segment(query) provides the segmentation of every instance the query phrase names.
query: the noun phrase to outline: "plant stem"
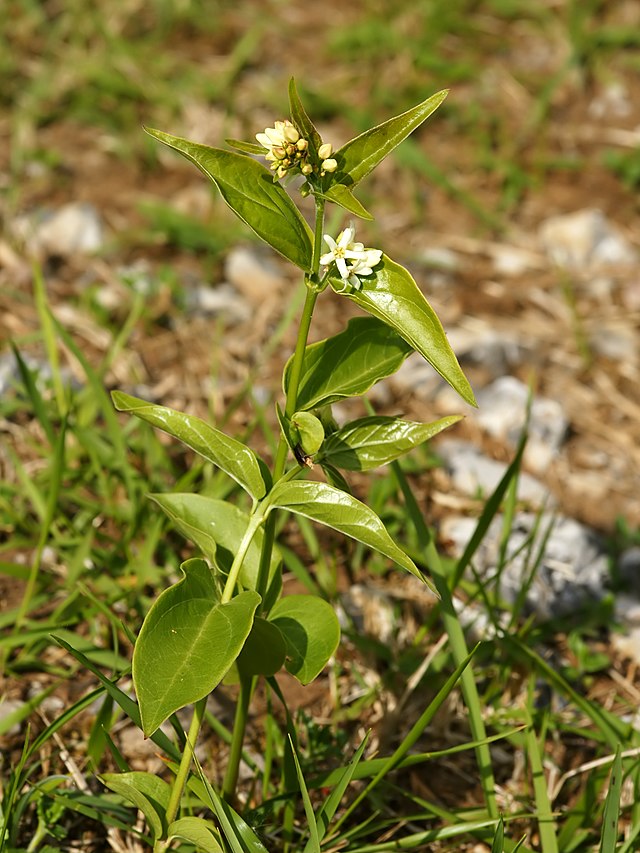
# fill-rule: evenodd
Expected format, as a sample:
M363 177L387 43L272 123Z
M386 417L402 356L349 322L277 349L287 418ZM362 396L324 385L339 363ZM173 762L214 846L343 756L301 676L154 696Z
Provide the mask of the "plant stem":
M426 524L405 476L398 462L392 462L391 467L404 496L406 507L417 534L420 546L423 550L436 588L441 599L440 605L443 623L448 637L455 665L459 666L469 655L462 627L454 607L452 595L447 582L447 577L431 534ZM469 721L473 739L479 742L475 750L487 809L489 817L497 819L499 813L495 795L495 784L489 747L484 741L486 736L480 701L471 664L463 672L460 679L462 692L469 715Z
M251 517L235 556L227 578L223 592L220 600L222 604L228 603L232 598L241 568L248 549L257 530L263 520L263 515L256 513Z
M302 375L303 360L314 309L319 293L309 283L317 280L324 222L325 201L316 197L316 211L312 268L305 280L307 290L298 330L296 345L289 374L285 414L289 418L295 413L300 380ZM236 710L231 747L223 787L223 798L229 802L234 800L248 716L249 703L256 683L255 677L240 677L240 696ZM276 512L270 512L266 520L256 588L263 600L268 587L270 565L275 537ZM272 477L274 484L283 476L288 455L288 445L285 437L281 433L274 462ZM235 563L235 559L223 595L234 592L231 581Z
M235 792L237 784L246 728L248 719L248 710L256 679L252 677L240 677L240 694L237 701L233 729L233 734L230 752L224 779L222 794L223 799L232 804L235 798Z
M181 760L173 785L166 813L166 819L168 827L175 820L179 809L180 803L186 784L197 738L204 714L206 703L206 696L194 704L194 711ZM168 840L159 840L154 843L154 853L163 853L168 847Z

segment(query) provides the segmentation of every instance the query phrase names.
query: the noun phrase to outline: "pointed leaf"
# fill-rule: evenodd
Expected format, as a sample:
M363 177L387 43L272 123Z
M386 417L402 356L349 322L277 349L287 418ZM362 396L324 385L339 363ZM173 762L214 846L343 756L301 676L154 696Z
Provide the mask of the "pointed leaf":
M348 142L333 155L338 163L338 170L335 174L337 181L348 186L355 185L373 170L378 164L386 156L437 109L447 96L449 90L442 90L411 109L368 130Z
M257 500L263 497L266 492L266 488L258 459L251 449L237 440L214 428L199 418L163 406L152 404L119 391L113 391L112 396L114 405L118 410L132 414L173 436L200 455L224 471L244 488Z
M328 602L316 596L306 595L290 595L283 598L274 606L269 617L270 622L277 627L285 639L287 657L286 668L301 683L306 685L315 679L335 652L340 638L340 626L334 610Z
M291 116L291 120L302 137L307 140L313 153L316 154L318 149L322 144L322 140L320 135L312 121L309 117L299 97L294 78L290 78L288 90Z
M281 632L276 625L260 617L256 617L250 633L236 662L239 671L245 676L252 676L256 675L271 676L278 672L284 664L287 651L287 645Z
M462 416L449 416L429 424L407 421L399 418L382 416L372 416L356 420L346 425L326 438L317 461L321 464L328 464L347 470L367 470L385 465L426 441L453 424L461 420Z
M266 149L257 143L249 142L241 140L237 140L228 138L224 140L229 146L246 154L257 156L261 156L265 154Z
M440 321L414 280L405 268L383 255L382 263L375 267L372 275L361 279L361 290L347 290L343 292L344 284L340 279L331 279L331 286L370 314L391 326L416 350L421 354L464 400L473 406L477 405L471 388L450 346Z
M150 135L182 154L199 168L217 187L226 203L258 236L286 258L306 272L311 268L313 235L310 228L294 203L279 183L274 183L272 173L261 164L251 158L232 152L203 145L153 129L144 128Z
M229 804L222 800L204 775L200 778L191 777L188 782L188 788L200 801L207 808L214 812L219 823L221 832L232 853L268 853L267 849L252 829L246 822Z
M120 773L109 773L99 776L104 784L110 789L127 800L143 813L154 840L163 837L166 825L165 816L169 803L171 791L170 785L155 774L139 771Z
M316 192L315 195L330 201L336 204L351 213L363 219L372 221L374 218L362 204L344 184L338 183L331 185L324 193Z
M279 507L326 525L380 552L422 580L423 576L410 558L393 541L380 518L368 507L349 494L324 483L304 481L278 481L266 499L271 507Z
M181 566L184 578L161 594L148 612L134 649L132 670L134 683L140 707L143 731L147 736L153 732L175 711L206 696L221 680L238 655L250 631L260 596L251 590L240 593L228 603L220 604L211 570L203 560L192 559Z
M298 409L310 409L333 403L345 398L362 395L381 379L393 374L413 350L412 345L406 341L382 319L374 317L358 317L350 320L345 330L337 335L306 347L296 404ZM288 390L291 362L291 358L284 369L284 391Z
M178 838L189 842L205 853L223 853L223 847L220 845L215 827L212 823L203 818L192 816L186 816L175 821L168 827L168 840Z
M149 496L164 510L180 532L199 547L207 559L222 570L228 571L250 521L250 517L239 508L225 501L190 493L153 494ZM262 528L258 528L245 556L239 578L243 588L256 589L264 534ZM278 547L273 546L268 580L273 578L282 559Z

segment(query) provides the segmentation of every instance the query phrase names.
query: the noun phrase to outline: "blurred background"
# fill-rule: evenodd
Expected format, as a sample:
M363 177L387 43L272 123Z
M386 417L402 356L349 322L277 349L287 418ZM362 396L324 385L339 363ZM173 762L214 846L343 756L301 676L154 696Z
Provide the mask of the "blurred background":
M640 5L634 0L384 0L312 3L277 0L118 0L4 0L0 36L0 354L7 377L14 369L9 338L38 365L46 361L33 293L33 261L39 262L51 306L92 364L102 364L106 385L141 389L171 405L223 415L249 375L257 392L273 393L289 344L286 329L265 358L262 350L290 306L291 271L257 245L212 192L199 172L144 134L145 124L207 144L222 145L225 137L248 139L287 114L286 83L295 75L304 102L325 138L335 144L447 87L451 93L436 114L362 185L361 199L377 218L359 231L367 245L379 246L409 268L438 312L478 393L507 378L533 386L557 417L539 428L543 457L527 461L569 513L602 531L635 530L640 522L639 242L640 128ZM380 390L378 405L420 416L466 410L411 361L401 377ZM495 458L508 459L514 445L509 412L492 425L469 416L459 432ZM330 298L318 316L317 338L344 324L345 303ZM140 292L145 302L114 353L112 345ZM481 411L500 412L501 396L485 398Z

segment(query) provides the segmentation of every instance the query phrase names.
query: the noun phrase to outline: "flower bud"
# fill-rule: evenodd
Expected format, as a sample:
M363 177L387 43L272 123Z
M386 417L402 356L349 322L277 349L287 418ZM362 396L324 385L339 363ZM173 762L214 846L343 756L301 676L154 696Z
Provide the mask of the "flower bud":
M323 172L335 172L338 166L337 161L332 158L330 159L325 159L322 163L322 168Z
M296 146L298 150L298 151L303 152L307 151L308 147L308 141L302 138L297 141Z
M321 160L325 160L331 157L333 149L331 143L323 143L318 150L318 155Z
M301 168L300 170L302 174L306 176L312 173L313 172L313 168L309 163L305 163Z

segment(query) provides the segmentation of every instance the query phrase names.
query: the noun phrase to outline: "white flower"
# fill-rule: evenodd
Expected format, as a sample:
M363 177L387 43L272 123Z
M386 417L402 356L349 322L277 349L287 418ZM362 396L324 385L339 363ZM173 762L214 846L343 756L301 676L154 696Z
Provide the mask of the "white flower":
M256 139L269 152L264 156L269 160L280 160L289 145L294 145L298 142L300 138L296 129L288 119L283 121L275 121L275 127L265 129L264 133L260 133L256 134Z
M338 165L337 162L334 158L330 158L322 161L321 168L321 176L328 172L331 173L337 170Z
M373 268L381 261L382 251L375 249L365 248L362 242L354 242L355 230L354 226L350 225L340 233L336 241L329 235L324 235L323 238L331 250L320 257L320 264L326 266L335 263L342 280L349 283L358 290L361 284L358 275L372 275Z

